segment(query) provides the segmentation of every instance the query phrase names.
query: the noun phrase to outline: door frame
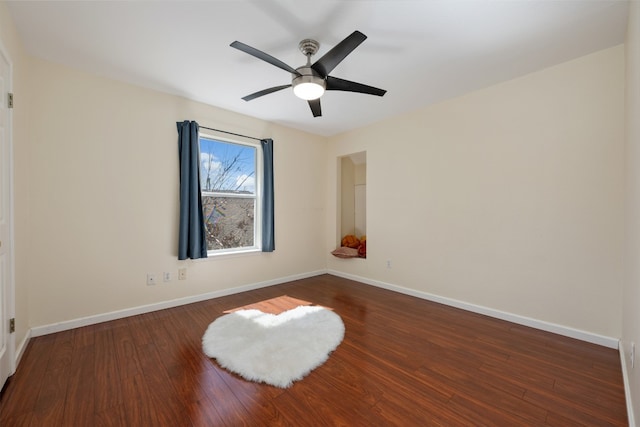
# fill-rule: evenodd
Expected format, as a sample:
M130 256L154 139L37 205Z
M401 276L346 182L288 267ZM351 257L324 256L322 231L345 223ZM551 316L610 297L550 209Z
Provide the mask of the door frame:
M14 168L13 135L13 109L8 109L8 130L7 134L8 152L8 195L7 200L9 205L8 207L7 218L9 230L8 240L6 248L9 258L9 262L6 267L8 270L7 274L8 278L6 293L7 298L6 303L7 319L15 318L15 264L14 243L15 239L14 220ZM9 360L9 376L13 375L16 370L16 359L15 355L16 337L16 333L14 332L9 334L8 338L7 349ZM2 40L0 40L0 54L8 65L7 92L13 93L13 63ZM6 102L6 96L2 95L0 98ZM5 319L1 319L1 324L5 325ZM5 385L0 384L0 389Z

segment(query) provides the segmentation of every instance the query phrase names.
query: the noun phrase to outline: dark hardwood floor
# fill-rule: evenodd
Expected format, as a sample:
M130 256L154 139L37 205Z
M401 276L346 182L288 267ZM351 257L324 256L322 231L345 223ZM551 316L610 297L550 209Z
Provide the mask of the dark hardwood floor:
M0 399L0 426L439 426L627 426L625 400L619 355L615 350L548 333L328 275L321 276L32 339L17 370ZM222 369L201 352L201 338L207 326L226 311L284 295L334 309L345 321L345 338L326 363L287 390L246 381ZM279 312L294 303L290 298L262 303L265 311Z

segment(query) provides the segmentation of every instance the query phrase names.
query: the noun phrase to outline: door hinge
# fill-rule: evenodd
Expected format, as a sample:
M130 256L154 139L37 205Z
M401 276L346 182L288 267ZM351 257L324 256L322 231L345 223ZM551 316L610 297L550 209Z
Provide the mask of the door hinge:
M9 321L9 331L10 333L14 333L15 331L15 318L11 318Z
M14 93L8 93L8 108L12 109L14 107L13 94Z

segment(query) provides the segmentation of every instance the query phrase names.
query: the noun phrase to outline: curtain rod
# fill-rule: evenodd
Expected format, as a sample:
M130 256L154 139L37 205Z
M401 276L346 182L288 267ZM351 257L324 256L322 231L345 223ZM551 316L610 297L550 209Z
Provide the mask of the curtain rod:
M200 128L223 133L232 135L251 139L259 141L263 140L260 138L253 137L236 133L231 132L218 129L211 128L203 126L199 126Z

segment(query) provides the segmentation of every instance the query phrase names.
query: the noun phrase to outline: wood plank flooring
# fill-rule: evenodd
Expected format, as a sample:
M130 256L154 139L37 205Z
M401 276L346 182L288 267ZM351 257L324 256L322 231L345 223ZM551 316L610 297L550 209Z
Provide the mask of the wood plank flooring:
M32 339L16 372L0 397L0 424L4 426L447 426L627 426L626 406L618 351L403 295L329 275L324 275L275 286ZM261 307L264 311L279 312L297 303L294 299L329 307L341 316L346 327L345 338L326 363L287 390L245 381L221 368L201 352L201 338L208 324L224 313L242 306Z

